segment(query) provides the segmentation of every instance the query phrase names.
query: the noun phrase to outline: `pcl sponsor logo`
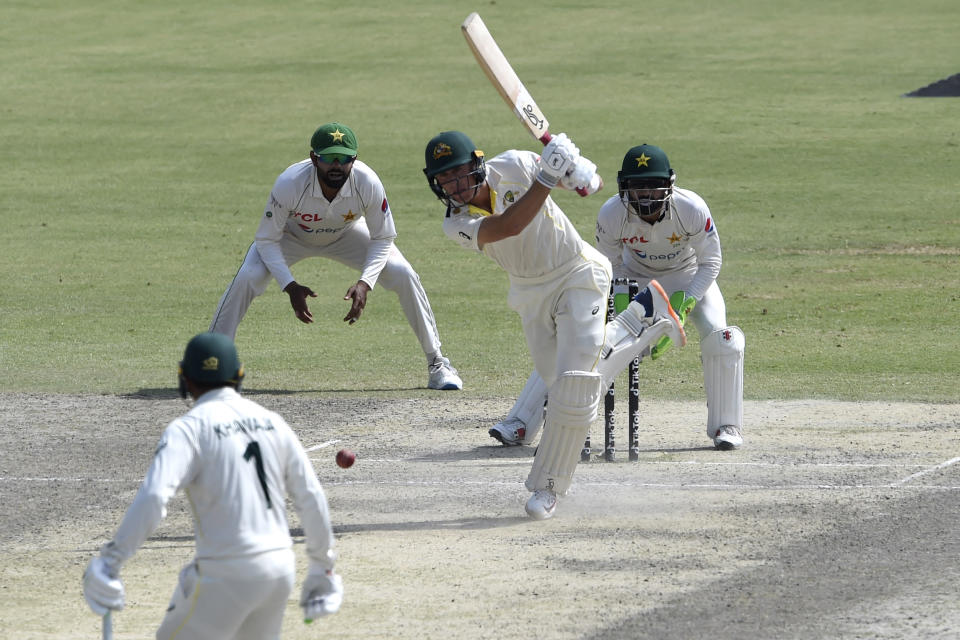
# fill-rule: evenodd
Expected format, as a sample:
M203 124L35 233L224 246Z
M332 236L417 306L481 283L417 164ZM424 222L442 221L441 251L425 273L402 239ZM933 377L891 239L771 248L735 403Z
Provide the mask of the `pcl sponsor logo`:
M633 236L629 238L621 238L621 242L625 244L648 243L649 241L642 236Z

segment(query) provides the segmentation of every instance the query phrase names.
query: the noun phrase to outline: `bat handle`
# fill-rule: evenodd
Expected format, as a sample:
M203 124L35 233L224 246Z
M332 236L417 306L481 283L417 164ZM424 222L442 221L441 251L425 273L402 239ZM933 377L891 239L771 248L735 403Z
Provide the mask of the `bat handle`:
M112 619L111 612L109 609L102 619L102 640L113 640L112 623Z
M539 139L544 146L549 143L552 138L552 134L547 129ZM575 190L581 197L585 197L589 195L589 192L584 188L579 188Z

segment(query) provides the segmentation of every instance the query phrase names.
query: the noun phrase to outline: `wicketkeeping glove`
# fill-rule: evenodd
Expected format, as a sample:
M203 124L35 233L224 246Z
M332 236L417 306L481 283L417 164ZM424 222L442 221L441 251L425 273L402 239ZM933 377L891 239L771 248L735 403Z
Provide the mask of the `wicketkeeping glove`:
M687 296L685 291L679 290L670 295L670 303L680 320L681 326L685 325L686 318L696 305L696 299L692 297ZM664 335L651 349L651 359L655 360L663 354L672 344L672 340L668 337Z
M540 165L540 170L536 177L537 181L551 189L555 187L560 179L566 175L573 167L579 156L579 150L564 132L553 137L544 148L541 154Z
M103 616L110 610L121 610L124 606L125 595L123 585L116 573L101 556L95 556L90 561L83 575L83 586L84 596L91 609L98 615Z
M314 620L337 612L342 604L343 596L343 586L341 577L332 571L328 571L318 566L310 568L303 584L300 604L304 612L304 622L309 623Z

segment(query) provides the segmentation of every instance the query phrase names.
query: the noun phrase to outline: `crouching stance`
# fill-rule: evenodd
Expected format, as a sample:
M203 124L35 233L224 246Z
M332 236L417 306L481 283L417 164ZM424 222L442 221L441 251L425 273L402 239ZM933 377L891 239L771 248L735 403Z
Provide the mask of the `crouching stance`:
M593 194L603 186L593 163L584 157L565 134L556 135L540 153L511 149L487 161L483 153L462 132L448 131L435 136L426 147L424 172L432 191L447 205L442 230L462 248L488 255L510 275L509 304L521 317L525 337L536 368L552 398L544 436L525 486L533 493L525 506L529 516L540 520L554 515L558 497L568 490L584 438L595 415L602 385L598 362L619 362L617 348L605 349L605 305L611 277L610 261L583 241L571 222L550 196L556 186L570 190L581 188ZM668 324L675 339L684 340L680 322L656 314L649 290L649 304L637 326L627 331L621 338L629 342L637 338L630 330L666 334ZM670 308L664 297L658 308Z
M299 439L280 416L239 395L243 371L232 339L218 333L204 333L194 337L187 345L179 374L181 396L195 399L193 409L168 425L158 444L146 478L113 537L90 562L83 576L84 598L95 613L102 615L124 607L125 591L119 576L120 569L165 517L167 503L181 486L191 502L195 520L196 552L194 559L182 569L168 609L155 637L159 639L279 639L283 615L295 578L295 561L286 513L286 496L290 497L304 528L309 565L300 600L306 621L338 611L344 593L340 576L334 572L334 540L325 495Z

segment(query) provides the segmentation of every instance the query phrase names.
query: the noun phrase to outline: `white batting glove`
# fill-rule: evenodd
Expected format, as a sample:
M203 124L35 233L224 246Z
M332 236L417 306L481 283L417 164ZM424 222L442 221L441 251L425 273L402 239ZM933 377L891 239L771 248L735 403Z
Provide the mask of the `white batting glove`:
M569 190L586 189L588 190L597 175L595 163L583 156L579 156L570 171L560 179L561 186Z
M542 151L540 161L540 170L536 177L537 181L551 189L555 187L560 179L570 171L579 156L579 150L564 132L553 137Z
M102 616L110 610L121 610L124 606L125 595L123 584L111 568L101 556L95 556L90 561L83 575L83 590L86 601L95 614Z
M332 571L328 571L320 567L312 567L305 578L302 589L300 604L304 612L304 623L310 623L315 619L336 613L342 604L344 590L341 576Z

